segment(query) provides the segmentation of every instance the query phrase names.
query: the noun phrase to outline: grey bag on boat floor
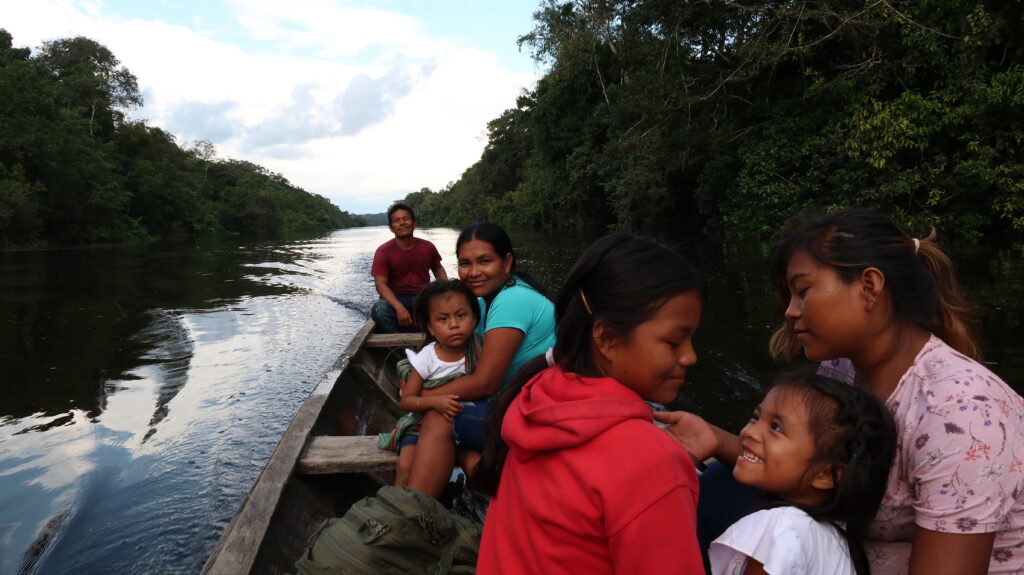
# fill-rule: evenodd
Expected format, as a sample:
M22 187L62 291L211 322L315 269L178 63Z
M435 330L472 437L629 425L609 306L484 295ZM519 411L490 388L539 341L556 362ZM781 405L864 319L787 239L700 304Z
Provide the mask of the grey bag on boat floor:
M356 502L343 517L326 520L311 538L304 556L296 562L297 574L302 575L363 575L474 574L482 526L468 519L453 514L436 500L419 492L403 487L384 486L375 495Z

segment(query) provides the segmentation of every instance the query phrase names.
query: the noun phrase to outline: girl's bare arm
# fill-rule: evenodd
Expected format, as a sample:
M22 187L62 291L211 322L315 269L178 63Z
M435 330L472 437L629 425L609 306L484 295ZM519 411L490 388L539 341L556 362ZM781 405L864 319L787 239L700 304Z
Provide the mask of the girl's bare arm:
M450 420L459 414L462 408L457 395L448 393L426 397L422 395L423 378L413 369L406 383L399 403L401 408L407 411L420 413L434 409ZM450 383L443 386L447 392Z
M430 408L421 409L417 408L422 404L422 398L420 394L422 390L423 379L415 369L412 369L402 388L399 405L403 410L416 412L425 411Z

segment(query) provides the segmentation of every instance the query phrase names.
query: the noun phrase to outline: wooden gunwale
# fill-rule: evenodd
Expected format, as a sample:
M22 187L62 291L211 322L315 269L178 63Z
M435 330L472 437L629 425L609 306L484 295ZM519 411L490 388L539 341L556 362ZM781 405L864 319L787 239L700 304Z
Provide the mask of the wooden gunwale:
M352 385L354 363L359 363L361 372L392 399L389 403L397 407L392 385L386 383L383 366L375 366L365 348L382 348L415 345L422 340L420 334L370 335L375 323L369 319L358 331L327 373L321 379L296 414L267 463L224 532L203 568L202 574L216 575L261 572L275 572L278 568L260 564L261 549L271 532L287 531L288 525L274 525L284 522L283 515L300 515L295 521L303 521L302 512L294 510L279 510L287 487L292 492L291 499L301 498L303 493L320 490L338 489L337 485L322 483L295 485L300 457L317 428L333 428L330 422L320 421L332 417L332 413L325 413L325 407L341 386ZM296 509L313 505L315 501L289 501ZM310 529L315 526L302 525L297 530ZM297 553L290 560L298 559Z

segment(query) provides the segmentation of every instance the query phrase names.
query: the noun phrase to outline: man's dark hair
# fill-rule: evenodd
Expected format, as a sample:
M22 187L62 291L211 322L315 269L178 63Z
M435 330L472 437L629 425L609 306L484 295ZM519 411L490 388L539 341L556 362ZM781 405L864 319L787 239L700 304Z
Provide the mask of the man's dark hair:
M394 202L389 208L387 212L387 221L390 226L392 214L396 211L401 210L405 210L409 212L411 218L415 223L416 219L413 209L408 205L402 202Z

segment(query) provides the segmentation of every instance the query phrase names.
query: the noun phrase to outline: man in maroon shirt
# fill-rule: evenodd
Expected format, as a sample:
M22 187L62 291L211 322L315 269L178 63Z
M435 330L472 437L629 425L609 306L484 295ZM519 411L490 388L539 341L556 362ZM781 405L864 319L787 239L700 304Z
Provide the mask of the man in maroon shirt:
M435 246L429 241L414 237L415 217L411 208L404 203L396 202L388 210L389 227L396 237L376 248L371 271L380 298L373 305L369 314L376 323L376 331L383 333L393 333L401 331L416 331L412 315L413 305L416 295L430 282L429 271L433 272L436 279L447 279L447 274L441 263L441 258Z

